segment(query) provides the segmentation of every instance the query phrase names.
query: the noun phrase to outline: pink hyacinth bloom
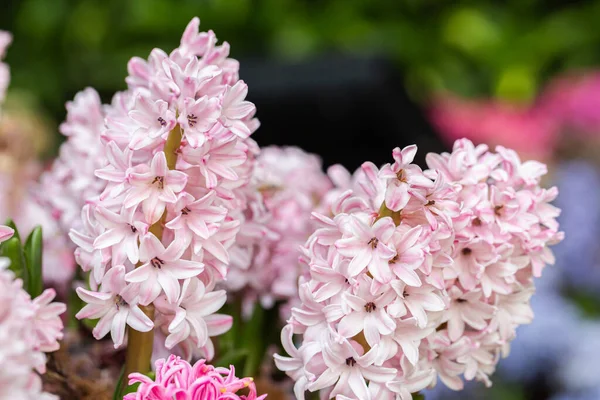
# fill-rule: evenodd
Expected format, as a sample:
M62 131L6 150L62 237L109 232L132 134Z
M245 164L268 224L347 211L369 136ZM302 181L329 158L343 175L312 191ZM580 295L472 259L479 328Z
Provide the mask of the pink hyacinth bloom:
M178 171L169 170L164 152L157 152L153 158L150 167L144 164L140 165L130 173L129 178L132 187L128 192L123 204L127 208L133 208L142 202L142 207L147 223L152 224L158 221L164 212L167 203L175 203L177 199L176 194L182 191L187 181L187 177L185 173Z
M232 317L220 314L214 314L226 303L226 292L222 290L207 292L205 285L199 279L189 279L184 282L181 295L175 304L170 303L165 297L160 297L154 302L157 308L163 315L174 315L168 327L169 334L166 339L165 346L171 350L175 345L191 337L196 347L204 347L210 336L217 336L229 330L233 321Z
M343 300L350 310L341 319L338 326L338 333L343 336L349 338L353 337L363 330L368 344L373 346L379 343L381 335L388 335L396 329L396 324L393 320L387 313L385 307L392 302L395 297L395 293L388 289L374 296L370 291L371 280L365 279L358 283L359 287L356 295L352 295L348 293L344 293Z
M227 213L225 208L211 205L214 203L216 193L212 191L200 198L194 201L194 197L186 193L182 194L174 205L174 209L178 211L178 215L166 224L166 227L175 230L181 239L190 243L195 234L202 239L207 239L214 234L219 223L223 221Z
M108 197L115 197L122 193L125 189L127 179L129 170L132 164L132 151L128 148L121 151L118 146L113 140L107 145L106 152L106 156L109 161L109 165L99 169L95 170L95 176L101 179L108 181L109 183L100 198L102 200Z
M410 164L414 156L415 147L394 150L395 163L379 168L367 161L353 176L338 167L332 171L332 182L339 186L330 191L321 213L312 213L318 224L302 249L300 260L308 266L309 272L299 280L300 303L292 309L282 340L290 357L275 356L277 366L296 381L295 395L302 399L304 391L321 390L321 398L409 400L414 393L435 385L438 380L453 390L463 390L463 379L480 381L489 386L500 355L506 355L519 325L531 322L533 317L529 303L533 288L533 280L553 258L550 246L563 238L556 221L559 211L548 203L556 197L556 189L543 190L539 185L546 168L538 162L522 162L515 152L499 146L493 151L464 139L456 142L451 153L427 154L428 170L423 171ZM368 368L379 369L380 377L389 373L389 379L378 382L357 358L368 357ZM296 346L290 342L293 332L301 338Z
M488 322L495 313L495 307L482 301L482 293L477 290L464 293L456 286L450 289L449 294L452 299L448 311L448 328L449 338L454 341L458 340L463 335L466 324L475 330L481 331L486 328Z
M424 176L422 171L417 165L411 164L417 151L417 147L414 144L403 149L397 148L393 149L393 156L395 163L390 166L388 165L383 167L380 172L380 176L386 178L394 178L391 183L386 192L385 204L391 211L397 211L405 207L409 201L413 190L411 186L416 186L425 187L432 186L432 182Z
M184 131L187 142L194 148L202 146L206 141L206 135L209 131L216 123L221 111L217 99L213 98L209 99L205 96L198 99L188 98L184 100L184 108L177 120Z
M238 81L235 85L228 89L223 98L222 103L222 115L220 120L223 125L231 130L235 134L242 138L247 138L251 132L244 121L249 116L254 113L255 109L254 104L244 100L248 92L248 86L242 81Z
M65 310L66 306L61 303L50 303L54 297L54 291L50 288L33 301L23 287L23 282L19 279L15 279L14 275L8 268L10 261L5 258L0 258L0 393L0 398L16 398L26 400L57 400L56 396L42 391L42 384L40 375L46 372L46 360L45 351L55 351L58 347L58 340L62 339L62 322L59 315ZM2 230L6 231L7 227L1 226Z
M60 317L66 310L66 305L63 303L51 302L56 297L56 293L54 289L47 289L32 301L36 308L35 319L35 332L39 344L38 349L44 352L52 352L58 350L60 347L59 341L63 338L64 325Z
M181 253L184 248L182 243L174 242L166 248L154 235L150 234L142 238L140 248L140 260L144 264L126 274L125 281L135 283L139 287L140 301L141 305L148 305L158 297L162 289L170 303L176 302L180 295L181 290L178 279L185 279L197 276L204 270L204 264L194 261L181 259Z
M389 262L395 255L393 248L389 246L389 241L394 232L394 224L390 217L386 217L375 222L372 227L357 218L353 218L347 222L343 228L346 232L346 237L341 239L336 242L336 247L341 254L353 258L348 268L350 276L358 276L366 267L376 280L382 283L388 283L392 278L392 272L389 266Z
M395 370L391 368L379 367L374 364L378 349L374 348L365 354L363 354L363 348L354 341L343 340L340 344L331 338L328 345L324 347L323 352L324 361L327 368L316 380L309 384L309 389L312 391L321 389L333 385L333 390L330 394L330 398L340 395L351 395L353 392L358 398L368 400L372 399L365 380L383 384L395 376Z
M77 295L88 304L76 314L77 319L87 318L100 319L93 331L94 337L101 340L109 331L117 349L124 343L126 324L141 332L146 332L152 329L155 324L142 312L137 303L137 295L133 287L125 283L125 268L121 266L115 266L105 275L102 281L102 291L96 292L77 287Z
M135 208L125 208L118 214L104 207L96 207L96 216L108 229L97 237L93 243L93 247L100 250L110 248L111 252L112 262L118 265L123 264L127 258L134 265L139 261L139 251L138 244L139 238L147 234L149 226L138 218L135 218Z
M216 368L207 364L205 360L200 360L193 365L171 354L167 359L156 360L156 378L153 380L144 375L137 373L129 374L129 385L139 383L137 391L126 395L124 400L169 400L173 399L184 400L195 400L199 399L212 400L263 400L267 395L258 395L252 378L237 378L233 367L227 368ZM246 389L249 393L245 395L239 395L235 392Z
M233 247L246 213L252 206L249 200L259 195L252 182L259 148L249 136L258 128L254 105L246 101L247 86L239 80L239 63L229 57L229 44L218 44L214 32L198 32L199 21L196 17L188 25L177 48L169 52L154 48L147 59L133 58L128 63L127 90L115 94L111 103L102 106L96 93L89 89L76 96L75 102L69 103L67 121L60 129L68 138L61 148L61 157L46 177L43 187L77 247L76 258L84 270L90 271L89 286L97 298L87 297L91 306L103 308L107 324L114 327L113 338L116 345L122 344L123 316L113 324L115 310L104 303L111 296L117 300L121 289L131 292L131 300L124 300L134 308L138 304L156 306L154 329L160 329L162 346L177 347L174 351L187 356L202 354L206 359L214 356L214 347L210 337L224 332L232 325L229 317L211 313L204 316L195 304L215 300L209 306L220 305L226 295L218 288L228 275L230 258L238 256ZM103 277L115 269L126 272L120 286L112 284ZM68 196L59 192L63 185L69 189ZM73 193L76 186L82 188L82 193ZM71 217L82 213L81 221Z

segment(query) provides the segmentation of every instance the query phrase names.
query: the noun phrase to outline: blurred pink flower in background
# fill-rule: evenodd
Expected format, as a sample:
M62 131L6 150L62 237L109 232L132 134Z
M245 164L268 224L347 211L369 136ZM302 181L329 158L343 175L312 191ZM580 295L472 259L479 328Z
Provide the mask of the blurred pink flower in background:
M560 124L560 120L557 115L550 112L545 108L535 107L521 107L497 101L492 99L478 100L469 100L450 95L444 95L434 99L430 112L430 118L433 124L438 130L443 140L449 145L456 140L465 137L477 143L484 143L491 146L500 145L512 148L521 154L524 159L544 159L551 155L557 143Z
M5 92L8 86L10 78L9 70L8 66L4 63L0 62L0 104L4 100ZM6 48L8 47L12 40L12 37L10 33L4 31L0 31L0 61L4 58Z
M551 82L542 94L538 108L543 113L557 119L560 123L563 130L588 136L600 132L600 98L600 70L582 73L572 73L557 78Z

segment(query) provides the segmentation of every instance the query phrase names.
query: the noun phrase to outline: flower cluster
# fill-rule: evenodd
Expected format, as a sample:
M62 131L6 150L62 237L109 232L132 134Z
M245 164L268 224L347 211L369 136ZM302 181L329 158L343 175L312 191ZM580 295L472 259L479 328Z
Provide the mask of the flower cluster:
M276 301L287 302L297 299L297 286L298 278L304 268L298 261L300 254L299 250L316 227L315 222L311 220L311 213L321 202L326 193L331 189L332 183L322 171L321 161L318 157L295 147L271 147L262 148L256 160L251 183L247 188L249 203L235 244L231 250L232 256L230 268L226 283L227 291L240 293L243 297L246 315L258 299L262 307L271 308ZM281 311L289 317L289 304L285 304Z
M230 258L229 249L235 240L246 203L244 188L250 180L257 146L248 136L258 127L254 105L245 100L248 86L238 78L238 62L228 57L229 47L227 43L217 46L213 31L198 33L199 21L196 17L188 25L181 39L181 45L169 54L154 48L147 61L134 57L129 63L128 90L115 95L111 105L104 107L105 125L100 134L106 164L94 171L103 188L99 196L86 198L82 211L81 229L71 229L70 237L78 246L75 255L84 271L90 271L90 290L79 288L77 293L88 304L79 312L78 317L100 319L93 332L98 339L110 332L116 348L125 342L126 325L142 333L159 327L166 336L165 345L170 349L180 344L188 356L192 350L210 360L215 352L210 337L223 333L232 325L231 317L214 313L225 303L225 290L214 290L216 284L226 276ZM141 307L152 306L156 309L155 322L145 315ZM88 123L98 107L82 101L88 108ZM81 95L91 100L91 92ZM73 114L73 121L83 121Z
M0 104L3 102L5 95L6 90L9 84L10 78L9 68L6 64L1 62L4 57L6 49L12 41L12 37L9 33L4 31L0 31Z
M82 222L80 218L81 208L89 201L95 201L103 190L105 183L95 177L94 172L98 169L106 165L106 152L100 138L104 128L104 114L100 97L94 89L88 88L76 95L73 101L67 103L67 120L60 125L60 131L67 139L61 146L59 156L54 162L50 170L41 175L39 185L34 192L36 199L44 208L48 210L66 236L71 229L82 229Z
M216 368L208 364L203 360L197 361L193 366L178 357L172 355L165 359L158 359L155 364L156 378L153 380L146 376L138 373L129 374L129 385L139 383L137 392L126 395L124 400L168 400L172 399L189 400L201 399L206 400L263 400L267 395L258 395L252 378L236 378L234 367L228 368ZM240 391L248 393L245 395L237 395Z
M282 342L289 357L275 356L276 365L296 381L295 390L297 398L304 398L304 392L320 390L325 398L364 399L412 399L411 394L436 384L437 378L453 390L463 389L462 377L491 384L489 378L501 356L507 354L517 326L532 321L529 300L534 291L533 276L539 277L545 265L554 261L548 246L562 240L556 220L559 210L548 203L558 195L555 188L547 190L539 187L540 178L547 171L543 164L531 161L522 163L514 151L498 146L495 153L464 139L456 142L452 153L427 155L428 171L412 164L416 146L393 150L394 163L379 168L368 162L352 177L337 173L341 193L331 207L331 215L313 214L322 223L305 244L305 258L310 270L310 278L300 282L299 290L302 306L292 310L292 316L282 333ZM303 335L299 348L293 342L293 334Z
M0 258L0 344L0 398L15 398L27 400L42 399L47 400L57 398L47 393L42 393L41 380L38 373L45 373L46 361L45 352L56 351L59 347L58 340L63 339L63 324L59 316L67 309L63 303L51 303L55 296L54 289L47 289L39 296L32 300L28 293L23 289L21 279L15 279L14 274L8 269L9 260L5 258ZM10 238L13 234L12 229L5 226L0 226L0 242Z

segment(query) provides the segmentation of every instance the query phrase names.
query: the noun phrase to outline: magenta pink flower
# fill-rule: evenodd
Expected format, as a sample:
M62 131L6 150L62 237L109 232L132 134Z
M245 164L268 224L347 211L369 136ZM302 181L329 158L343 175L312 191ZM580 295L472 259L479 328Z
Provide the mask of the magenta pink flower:
M561 109L556 111L556 107L522 107L487 99L471 101L451 96L443 96L434 100L429 117L450 146L457 139L466 138L477 143L483 143L491 145L503 145L513 148L523 154L533 158L547 158L555 148L557 143L560 117L564 112L565 105L561 102Z
M156 361L156 378L153 380L144 375L137 373L129 374L129 385L139 383L137 391L126 395L124 400L169 400L173 399L186 400L204 399L209 400L263 400L267 395L258 396L252 378L237 378L233 367L227 368L216 368L207 364L205 360L200 360L193 365L171 354L168 359L161 359ZM238 395L237 391L247 389L248 395Z

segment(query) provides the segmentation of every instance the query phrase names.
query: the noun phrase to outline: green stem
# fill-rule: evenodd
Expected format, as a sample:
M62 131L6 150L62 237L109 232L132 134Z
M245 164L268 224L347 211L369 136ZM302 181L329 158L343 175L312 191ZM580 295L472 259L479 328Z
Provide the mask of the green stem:
M128 379L129 373L138 372L144 374L150 372L154 338L154 329L147 332L140 332L128 326L128 345L126 351L126 358L124 374L124 379ZM179 149L181 144L182 133L178 124L170 133L165 144L164 151L168 168L172 170L175 169ZM148 230L153 234L161 241L165 222L167 215L166 209L158 222L154 223ZM140 306L140 309L152 320L154 320L154 307L152 304L148 306ZM122 394L124 394L128 386L125 383L122 387Z
M391 217L396 226L400 225L401 219L402 219L401 214L401 210L397 211L393 211L386 207L385 200L380 207L378 215L376 219L377 220L378 220L385 217Z

